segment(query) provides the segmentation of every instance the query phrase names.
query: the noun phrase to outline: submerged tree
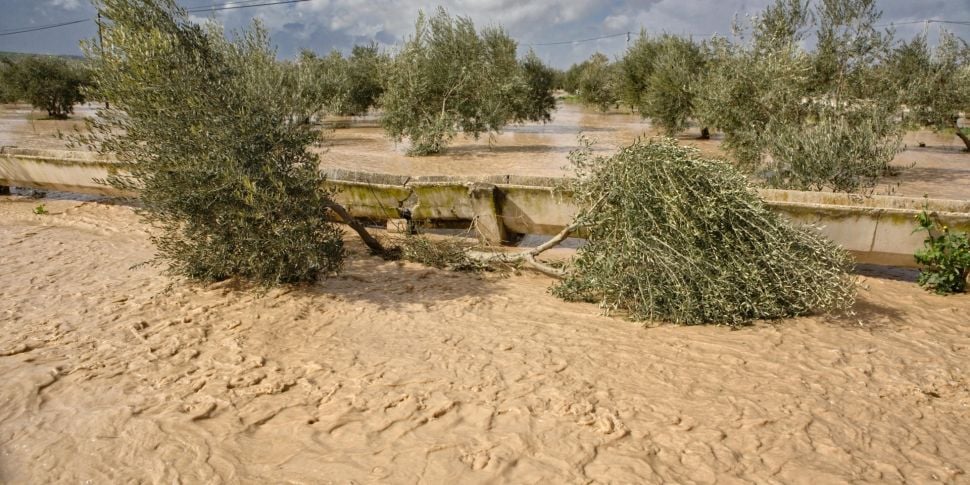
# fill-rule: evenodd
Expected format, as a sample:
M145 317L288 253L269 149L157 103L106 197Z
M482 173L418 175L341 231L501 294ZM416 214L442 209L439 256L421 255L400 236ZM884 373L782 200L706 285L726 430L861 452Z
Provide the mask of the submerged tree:
M754 319L789 317L848 308L854 300L854 280L849 272L851 257L813 229L796 227L767 208L742 175L728 163L701 157L696 149L679 146L671 138L647 142L638 141L610 157L594 157L588 148L574 153L571 158L579 176L573 190L582 210L576 220L588 229L588 241L554 293L567 299L597 302L610 309L625 311L638 320L662 320L685 324L716 323L738 324Z
M588 60L584 62L578 76L576 91L579 98L584 104L595 106L604 112L618 104L619 100L617 89L617 82L616 67L605 54L595 53Z
M88 43L84 49L93 66L98 95L112 105L90 121L91 134L78 137L101 153L115 155L121 167L107 181L116 187L139 193L144 218L154 229L152 238L157 247L156 262L167 264L170 272L202 280L217 280L237 276L268 284L309 281L340 268L343 254L342 232L324 217L333 206L329 193L322 188L317 156L306 149L318 136L305 121L318 109L306 92L306 80L292 79L300 73L281 65L268 45L266 33L258 24L229 41L215 25L195 25L173 0L99 0L96 4L104 20L104 44Z
M440 152L460 131L477 137L483 133L498 131L508 123L525 119L544 119L542 103L524 103L522 97L531 91L516 59L516 44L501 28L487 28L479 32L469 18L452 17L440 7L434 16L419 15L414 36L407 41L388 67L384 93L381 99L384 114L382 120L386 133L395 140L406 138L410 140L409 155L424 155Z

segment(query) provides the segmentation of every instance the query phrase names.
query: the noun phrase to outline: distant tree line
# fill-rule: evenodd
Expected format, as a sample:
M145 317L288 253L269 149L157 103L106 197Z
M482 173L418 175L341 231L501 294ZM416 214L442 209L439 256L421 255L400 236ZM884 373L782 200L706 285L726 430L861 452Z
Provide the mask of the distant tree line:
M741 166L757 173L772 187L852 191L872 186L899 150L902 131L920 126L954 133L970 148L967 129L956 126L960 113L970 112L970 50L966 42L943 30L937 47L930 49L925 33L907 42L895 40L892 30L879 30L880 13L872 0L776 0L747 25L738 25L733 39L718 37L703 41L667 34L652 37L643 31L620 58L612 62L600 53L565 70L560 84L586 104L604 109L622 104L640 113L668 135L679 134L694 122L706 138L709 127L724 132L724 147Z

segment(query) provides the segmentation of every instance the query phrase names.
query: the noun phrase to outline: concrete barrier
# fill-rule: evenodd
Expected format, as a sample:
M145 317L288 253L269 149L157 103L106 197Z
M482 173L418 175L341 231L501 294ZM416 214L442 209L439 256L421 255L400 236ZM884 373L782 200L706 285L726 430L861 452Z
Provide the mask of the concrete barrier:
M566 186L567 179L516 176L510 175L460 178L441 176L404 176L328 169L326 185L335 191L335 198L356 217L377 221L403 218L443 225L474 224L483 237L494 243L515 241L522 234L554 235L571 222L578 209ZM758 191L769 207L795 221L816 226L823 234L853 253L860 262L914 267L913 253L922 245L924 234L914 232L916 215L925 207L942 222L959 231L970 231L970 201L842 194L763 189ZM129 196L97 182L116 169L117 165L88 153L3 147L0 151L0 186L15 186L103 195Z

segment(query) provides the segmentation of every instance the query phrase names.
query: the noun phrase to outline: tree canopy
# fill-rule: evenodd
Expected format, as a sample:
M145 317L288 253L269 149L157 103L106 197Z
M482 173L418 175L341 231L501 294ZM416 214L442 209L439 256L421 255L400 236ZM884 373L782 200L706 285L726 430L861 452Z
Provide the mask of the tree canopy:
M5 58L0 60L0 100L7 101L24 100L36 108L45 110L50 118L66 118L72 113L74 105L85 101L83 90L89 83L89 73L81 63L56 56L32 55L13 59Z
M388 66L381 104L383 108L382 123L388 135L396 140L409 139L408 153L414 155L424 155L440 152L460 132L477 137L484 133L500 131L509 122L547 119L552 105L542 92L551 90L553 78L537 65L538 58L526 58L523 71L516 58L516 43L500 28L485 28L478 32L470 18L452 16L440 7L433 16L419 15L413 36L407 40Z
M104 45L89 42L84 49L92 64L97 94L112 105L90 121L91 134L78 136L77 140L116 157L122 165L107 181L114 186L139 193L144 219L153 226L152 238L157 248L156 261L166 265L172 273L210 281L239 276L265 284L306 282L340 268L343 254L342 232L325 217L332 204L329 192L322 188L317 156L306 149L319 136L306 121L320 108L306 92L307 80L292 77L302 75L278 62L259 23L229 39L214 24L196 25L173 0L100 0L95 3L104 20Z

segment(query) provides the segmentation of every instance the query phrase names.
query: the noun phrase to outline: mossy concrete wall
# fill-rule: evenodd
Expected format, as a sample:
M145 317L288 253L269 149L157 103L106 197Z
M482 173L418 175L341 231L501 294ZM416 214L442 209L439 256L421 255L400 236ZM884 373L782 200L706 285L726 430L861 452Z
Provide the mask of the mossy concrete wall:
M567 188L565 179L511 176L468 177L418 176L413 177L332 169L327 171L326 186L335 191L335 198L356 217L378 221L403 218L447 224L474 222L483 237L493 242L514 240L517 234L554 235L571 222L578 209ZM957 230L970 232L970 201L961 201L883 196L864 197L856 195L761 189L760 193L769 207L797 222L813 225L829 238L854 253L860 262L906 266L914 266L913 254L922 244L924 235L914 232L916 215L925 207L942 222ZM0 186L14 186L104 195L129 196L97 182L107 176L117 165L86 152L39 150L4 147L0 149Z

